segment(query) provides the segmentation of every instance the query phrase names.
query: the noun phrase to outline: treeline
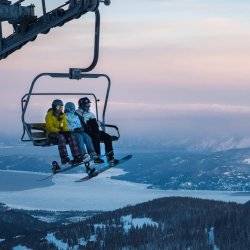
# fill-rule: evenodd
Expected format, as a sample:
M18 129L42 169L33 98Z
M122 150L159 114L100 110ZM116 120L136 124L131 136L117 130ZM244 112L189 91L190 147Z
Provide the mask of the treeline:
M30 221L27 225L31 223L35 225L29 232L23 232L25 236L18 238L12 238L7 241L0 243L0 249L10 249L14 246L21 244L33 249L57 249L54 244L49 244L45 238L48 232L54 233L56 238L66 243L69 248L80 249L121 249L125 250L134 249L197 249L211 250L214 249L227 250L250 249L250 202L243 205L234 203L227 203L223 202L190 198L170 197L172 198L163 198L139 204L135 206L130 206L110 212L105 212L94 216L84 221L63 226L62 225L50 226L42 232L37 224ZM123 220L124 216L135 218L149 218L155 223L149 224L145 224L141 227L135 227L131 224L129 228L126 228ZM0 238L3 238L1 233Z
M92 235L96 235L97 241L88 243L85 249L120 249L124 248L131 249L212 249L216 246L220 249L250 249L250 207L249 203L244 205L214 201L189 198L171 197L173 198L164 198L117 210L113 212L102 213L92 218L77 225L69 225L62 230L57 232L57 237L61 239L69 240L70 245L76 245L79 238L89 239ZM127 233L124 232L123 225L121 221L121 216L132 215L133 218L149 218L158 223L158 227L154 226L144 226L141 228L133 228ZM106 226L96 229L93 225L102 224ZM213 228L213 236L210 235Z

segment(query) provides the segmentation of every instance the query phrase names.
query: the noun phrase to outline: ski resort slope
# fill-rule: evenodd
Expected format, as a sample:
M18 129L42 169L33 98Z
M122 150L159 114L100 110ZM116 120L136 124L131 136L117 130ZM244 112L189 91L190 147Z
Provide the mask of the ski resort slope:
M148 189L148 185L116 180L110 178L111 176L120 175L124 173L122 169L112 169L90 180L83 182L74 182L79 179L84 175L79 173L73 174L57 174L45 185L41 187L41 182L37 181L46 175L40 173L22 172L16 172L13 179L13 171L5 171L4 178L8 178L8 172L11 178L9 178L7 183L2 191L0 185L0 202L4 203L9 206L15 208L21 208L31 210L39 209L44 210L55 210L59 211L78 210L84 211L91 210L96 210L107 211L117 209L128 205L132 205L157 198L171 196L193 197L226 201L233 201L243 203L249 200L249 195L244 194L234 195L229 192L207 191L166 190ZM33 180L32 184L29 188L27 184L27 176ZM12 188L15 183L10 182L18 182L20 190ZM25 189L20 188L22 181Z

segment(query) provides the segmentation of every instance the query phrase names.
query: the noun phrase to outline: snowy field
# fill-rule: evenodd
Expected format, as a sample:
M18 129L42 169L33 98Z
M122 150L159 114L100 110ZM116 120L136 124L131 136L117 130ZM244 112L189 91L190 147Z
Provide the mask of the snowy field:
M214 191L198 191L176 190L167 190L147 189L148 185L110 179L111 176L123 174L123 170L119 169L112 169L90 180L83 182L74 182L83 176L83 174L59 174L54 176L52 180L42 182L36 181L47 175L39 173L24 172L4 171L0 171L0 202L4 203L11 207L27 209L32 210L36 209L65 211L72 210L100 210L104 211L117 209L128 205L132 205L151 200L156 198L173 196L192 197L225 201L232 201L240 203L244 203L250 199L250 194L242 192L238 193Z

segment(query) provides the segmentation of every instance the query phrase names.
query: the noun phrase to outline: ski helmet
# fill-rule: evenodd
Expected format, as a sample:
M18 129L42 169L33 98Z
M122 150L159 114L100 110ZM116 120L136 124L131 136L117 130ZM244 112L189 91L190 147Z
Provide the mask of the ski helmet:
M84 106L85 108L86 104L90 104L91 102L89 98L88 97L84 97L80 99L79 99L78 103L79 107L83 108Z
M76 108L75 109L75 104L72 102L67 102L65 105L65 109L63 110L67 113L70 113L73 112L71 113L75 112Z
M56 99L52 102L52 109L54 110L58 110L61 106L62 108L63 104L62 100Z

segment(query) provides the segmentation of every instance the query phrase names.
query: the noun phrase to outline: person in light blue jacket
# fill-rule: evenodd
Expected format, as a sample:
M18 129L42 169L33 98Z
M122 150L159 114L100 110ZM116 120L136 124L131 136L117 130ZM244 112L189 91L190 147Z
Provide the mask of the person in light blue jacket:
M77 141L80 152L84 155L86 152L85 145L87 149L87 151L93 161L97 156L97 155L95 151L91 137L88 134L84 132L84 128L82 128L82 126L78 116L75 112L76 110L74 103L70 102L67 102L65 105L65 109L64 111L66 115L67 122L68 128L70 131L74 132L75 137Z

